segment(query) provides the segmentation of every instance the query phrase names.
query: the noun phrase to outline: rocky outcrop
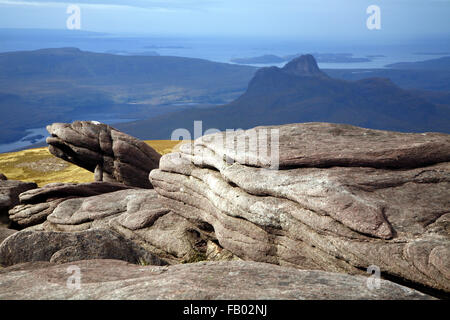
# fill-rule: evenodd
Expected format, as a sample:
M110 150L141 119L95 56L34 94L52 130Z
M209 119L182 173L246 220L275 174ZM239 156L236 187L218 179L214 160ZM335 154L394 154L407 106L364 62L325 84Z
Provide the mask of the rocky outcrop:
M34 183L26 182L11 180L0 180L0 224L9 224L8 214L8 210L12 208L19 203L19 194L31 189L37 188L37 185Z
M129 186L145 188L150 188L152 187L148 179L148 173L153 169L158 167L160 156L155 150L142 141L121 132L107 125L88 121L76 121L71 124L61 123L55 123L47 127L48 132L52 135L47 140L49 147L49 151L56 156L83 168L95 173L95 181L119 182Z
M22 264L0 270L0 299L150 299L207 300L225 299L229 300L270 299L308 300L325 299L390 299L427 300L433 298L416 291L381 279L379 289L369 289L366 277L332 273L320 271L307 271L254 262L235 261L231 262L205 262L172 266L154 267L147 267L132 265L122 261L112 260L74 261L68 264L36 263ZM77 267L81 276L78 284L70 271Z
M0 181L9 180L7 178L4 174L0 173Z
M121 270L124 278L104 280L101 276L76 294L56 286L55 297L128 298L240 298L252 299L263 290L263 297L276 298L390 299L404 297L398 290L399 286L383 281L389 290L374 292L356 284L357 274L365 274L368 267L379 268L382 277L447 297L450 290L450 136L436 133L410 134L365 129L351 126L322 123L304 123L208 135L181 147L180 151L162 156L159 168L150 172L149 177L155 190L133 189L119 183L97 182L79 185L55 184L21 193L19 197L21 204L10 210L10 217L16 225L28 228L6 236L0 246L0 261L5 265L13 265L4 276L12 276L27 261L73 262L85 266L95 280L99 274L88 265L102 263L103 271L113 267ZM91 259L115 259L144 264L176 264L206 260L229 262L181 265L157 270L159 278L153 280L144 275L135 282L132 267L122 262ZM63 270L53 264L31 265L34 270L16 275L18 281L33 287L40 285L31 278L38 273L45 278L46 270ZM235 291L224 289L222 274L239 272L242 278L236 278ZM286 270L297 275L285 285L275 281L277 271L287 277ZM195 293L184 291L184 285L203 288ZM215 273L215 283L198 284ZM141 282L155 284L148 290ZM113 285L118 291L105 290ZM261 279L269 279L260 288ZM121 279L128 279L126 289ZM407 297L417 297L410 291Z
M237 258L232 254L215 243L215 237L212 232L212 227L205 223L192 221L169 210L165 204L166 200L158 196L155 190L135 189L128 189L85 198L75 198L60 202L51 210L44 223L25 229L25 231L45 231L74 232L93 229L106 229L113 230L150 252L157 255L171 263L192 262L203 260L231 260Z
M96 182L91 183L76 184L70 183L54 183L46 185L44 187L34 189L21 193L18 197L20 203L9 211L9 218L17 228L24 228L43 223L48 215L61 203L68 199L86 197L128 189L130 188L120 183Z
M133 263L143 263L153 265L166 265L167 263L111 230L96 229L72 233L23 231L14 234L1 243L0 248L0 265L7 266L26 262L47 261L58 263L64 263L73 261L95 259L115 259L127 261Z
M322 123L307 123L270 127L260 127L246 131L208 135L196 140L193 147L184 144L180 152L161 157L160 168L150 173L150 179L157 192L167 199L166 206L173 212L191 221L210 225L219 245L242 259L334 272L360 273L373 264L387 277L446 292L450 292L450 136L436 133L410 134L363 129L351 126Z

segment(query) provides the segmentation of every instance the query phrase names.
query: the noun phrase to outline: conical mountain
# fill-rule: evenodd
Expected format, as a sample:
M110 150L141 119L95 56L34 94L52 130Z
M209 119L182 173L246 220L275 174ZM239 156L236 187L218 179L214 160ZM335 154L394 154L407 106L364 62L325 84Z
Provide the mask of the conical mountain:
M204 131L211 128L222 130L239 128L246 129L261 125L277 125L291 123L314 122L325 122L349 124L367 128L408 132L441 132L450 133L450 110L428 102L412 92L401 88L387 78L370 78L357 81L348 81L331 78L319 69L313 55L304 55L289 62L282 68L274 67L262 68L257 71L249 84L246 92L236 100L226 105L209 109L188 110L130 124L122 124L117 127L137 137L148 139L164 139L171 138L171 133L178 128L184 128L190 131L193 137L193 122L201 120Z

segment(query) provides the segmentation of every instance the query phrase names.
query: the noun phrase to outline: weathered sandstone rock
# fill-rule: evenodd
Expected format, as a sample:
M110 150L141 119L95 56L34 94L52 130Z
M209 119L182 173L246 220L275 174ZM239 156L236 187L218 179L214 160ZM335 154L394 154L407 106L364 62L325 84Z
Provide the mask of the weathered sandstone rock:
M90 230L72 233L33 231L21 231L14 234L1 243L0 248L0 265L9 266L26 262L43 261L48 261L58 263L62 263L81 260L96 259L115 259L127 261L133 263L143 262L153 265L165 265L167 263L130 241L125 239L117 233L110 230L98 229Z
M88 260L56 265L48 262L21 264L0 270L0 299L149 299L205 300L226 299L294 299L298 300L319 299L323 300L328 299L432 299L431 297L416 291L381 279L379 289L369 289L366 277L317 271L307 271L261 263L240 261L224 262L206 262L168 266L138 266L115 260ZM67 286L70 267L74 266L78 267L81 275L79 288Z
M213 232L220 246L242 259L335 272L362 273L371 265L379 267L383 275L430 288L450 292L450 136L436 133L410 134L363 129L351 126L320 123L307 123L270 127L262 127L242 132L229 133L227 137L222 133L205 136L195 141L194 146L183 145L180 152L161 157L160 168L150 173L150 179L157 192L168 199L167 208L191 221L205 222L213 227ZM272 146L279 146L278 170L270 170L277 149ZM270 132L277 129L278 140L271 140ZM245 136L247 145L239 144ZM226 138L233 142L227 145Z
M13 234L17 232L17 230L14 230L3 227L0 226L0 244L8 237Z
M48 231L71 232L93 229L108 229L115 230L131 241L171 263L189 262L209 259L212 260L230 260L236 257L216 244L208 244L216 238L211 232L211 227L204 223L191 221L170 211L165 204L166 199L159 197L154 190L140 189L129 189L91 197L70 199L59 203L56 207L52 208L44 223L25 229L31 231Z
M88 121L76 121L71 124L61 123L55 123L47 127L48 132L52 135L47 140L49 147L49 151L54 155L65 160L95 173L95 181L119 182L129 186L145 188L150 188L152 187L148 179L148 173L153 169L158 167L160 156L161 155L145 143L135 138L125 134L107 125Z
M74 198L87 197L126 189L130 188L118 183L98 182L77 184L67 183L54 183L46 185L44 187L34 189L24 192L19 195L20 204L9 211L9 218L17 227L22 228L32 226L44 222L46 218L59 204L68 199Z
M450 139L448 134L434 133L426 133L416 134L368 129L348 125L327 123L306 123L267 127L258 127L244 131L240 130L203 136L195 141L195 146L211 150L214 154L229 158L239 163L266 168L270 167L272 144L276 144L279 155L279 168L314 167L330 167L334 166L351 167L396 168L400 169L421 167L447 161L450 159ZM278 131L279 140L271 136L273 128ZM267 142L267 153L261 151ZM245 140L246 144L238 143Z
M0 224L9 224L8 214L8 210L12 208L19 203L19 194L31 189L37 188L37 185L34 183L26 182L11 180L0 180Z

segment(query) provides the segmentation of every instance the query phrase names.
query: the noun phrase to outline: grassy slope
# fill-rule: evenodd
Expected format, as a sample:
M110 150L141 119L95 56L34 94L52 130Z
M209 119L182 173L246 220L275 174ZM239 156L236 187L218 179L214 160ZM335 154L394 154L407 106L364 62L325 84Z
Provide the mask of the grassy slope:
M0 154L0 172L6 175L8 179L35 182L40 186L55 182L77 183L90 182L94 180L93 173L55 157L49 153L48 148L43 148L31 149L17 152ZM145 141L148 144L161 154L170 153L179 143L179 141L159 140Z

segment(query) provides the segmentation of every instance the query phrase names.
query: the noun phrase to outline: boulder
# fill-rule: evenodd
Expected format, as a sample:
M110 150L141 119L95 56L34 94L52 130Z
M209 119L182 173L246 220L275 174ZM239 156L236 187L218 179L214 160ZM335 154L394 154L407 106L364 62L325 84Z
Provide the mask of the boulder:
M221 247L242 259L310 269L357 274L374 265L387 277L442 292L450 292L450 135L434 133L410 134L366 129L345 125L322 123L307 123L268 127L259 127L249 130L208 135L196 140L193 145L183 145L180 152L168 154L161 158L160 168L150 173L150 179L157 192L167 199L165 206L173 212L194 222L211 225L210 233Z
M43 261L48 261L58 263L62 263L81 260L98 259L115 259L127 261L133 263L142 263L154 265L165 265L167 263L130 241L125 239L117 233L110 230L97 229L72 233L53 232L33 231L21 231L14 234L2 242L0 246L0 265L9 266L26 262Z
M8 214L8 210L12 208L19 203L19 195L24 192L31 189L37 188L37 185L34 183L26 182L11 180L4 180L0 179L0 224L9 224Z
M27 299L105 299L156 300L160 299L185 300L252 300L275 299L298 300L339 300L386 299L429 300L434 298L386 280L380 280L379 287L374 288L367 285L368 277L333 273L314 270L301 270L262 263L243 261L217 262L204 262L171 266L139 266L116 260L88 260L56 265L48 262L21 264L0 270L0 300L16 299L20 300ZM74 270L79 272L80 277L78 283Z
M0 244L8 237L13 234L17 232L17 230L10 229L3 227L0 226Z
M17 228L25 228L45 222L46 218L59 204L68 199L86 197L122 190L130 188L120 183L98 182L91 183L74 184L72 183L54 183L46 185L44 187L33 189L19 194L19 204L9 211L9 218Z
M6 176L4 174L0 173L0 181L8 180Z
M55 123L46 127L51 136L46 139L49 146L49 151L56 156L83 168L95 173L95 181L119 182L129 186L145 188L152 188L148 178L148 173L153 169L158 167L159 161L161 155L144 142L119 131L107 125L89 121L76 121L71 124L61 123Z

